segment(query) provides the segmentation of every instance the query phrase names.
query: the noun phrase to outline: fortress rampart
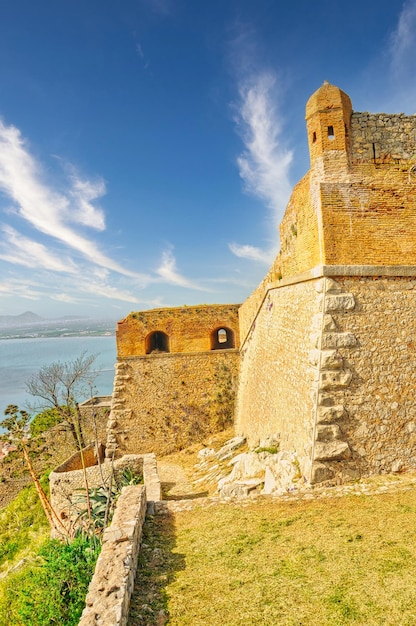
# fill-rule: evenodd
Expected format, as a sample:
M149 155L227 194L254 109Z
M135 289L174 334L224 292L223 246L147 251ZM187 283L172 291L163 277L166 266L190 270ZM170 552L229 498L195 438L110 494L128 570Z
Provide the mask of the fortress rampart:
M235 417L236 434L245 436L253 447L271 437L280 440L280 450L295 453L304 479L312 483L416 467L416 403L414 397L416 358L416 116L363 113L354 112L348 94L325 82L311 97L306 106L306 121L311 169L294 188L280 227L280 252L262 283L242 305L190 307L134 313L120 323L117 330L118 366L106 449L128 452L166 451L181 447L220 426L221 403L217 395L222 371L221 394L232 396L239 370Z

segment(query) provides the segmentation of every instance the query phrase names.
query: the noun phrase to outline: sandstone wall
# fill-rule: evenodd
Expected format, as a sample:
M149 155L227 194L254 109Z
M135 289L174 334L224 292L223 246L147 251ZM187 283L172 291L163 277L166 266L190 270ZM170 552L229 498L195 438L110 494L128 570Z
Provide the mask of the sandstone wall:
M371 164L354 168L350 175L350 182L322 182L320 187L323 230L324 263L330 265L416 265L416 247L414 241L416 222L416 178L409 177L408 166L382 166L380 169Z
M309 353L313 346L311 335L314 316L319 312L320 300L316 288L316 281L310 280L305 282L270 289L253 324L250 332L241 350L241 365L236 422L236 432L247 437L250 446L256 446L271 435L280 435L280 448L297 454L303 472L309 476L314 424L313 408L315 399L311 394L315 374L309 360Z
M165 454L181 449L194 442L203 440L206 435L222 429L232 424L234 398L238 375L239 351L234 349L228 349L197 353L177 354L164 353L119 359L117 368L107 441L107 454L117 449L117 454L155 452Z
M312 182L308 174L295 186L280 226L280 251L279 260L281 276L287 278L304 272L319 264L320 260L318 214L312 202L311 186Z

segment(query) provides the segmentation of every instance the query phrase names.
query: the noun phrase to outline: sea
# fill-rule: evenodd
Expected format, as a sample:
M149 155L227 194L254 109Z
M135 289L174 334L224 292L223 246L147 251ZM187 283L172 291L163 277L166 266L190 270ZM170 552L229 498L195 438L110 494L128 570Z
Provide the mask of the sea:
M27 410L29 405L34 403L35 399L26 392L26 382L44 366L57 361L63 362L72 361L78 357L84 352L88 355L97 355L92 369L97 375L93 384L93 395L112 395L116 358L116 342L115 335L109 336L63 336L57 337L4 339L0 340L0 422L3 418L4 410L10 404L16 404L19 408ZM80 402L88 399L89 394L85 397L79 398Z

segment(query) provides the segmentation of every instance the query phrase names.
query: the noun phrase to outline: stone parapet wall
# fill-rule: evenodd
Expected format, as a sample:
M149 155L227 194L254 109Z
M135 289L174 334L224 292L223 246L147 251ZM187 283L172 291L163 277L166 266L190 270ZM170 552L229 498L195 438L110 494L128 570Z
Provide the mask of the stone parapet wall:
M403 160L416 159L416 116L407 116L403 114L395 114L359 112L353 112L351 119L351 131L352 135L351 148L351 157L353 161L384 160Z
M197 441L202 441L208 434L216 432L232 424L235 392L237 384L239 360L239 351L230 349L188 354L158 354L120 359L117 366L112 408L108 424L107 455L116 450L117 455L157 451L161 455L179 450Z
M142 529L146 511L146 495L144 486L130 486L124 488L118 500L116 510L111 525L104 532L102 547L86 599L86 606L80 619L79 626L126 626L127 622L131 595L133 590L141 539Z

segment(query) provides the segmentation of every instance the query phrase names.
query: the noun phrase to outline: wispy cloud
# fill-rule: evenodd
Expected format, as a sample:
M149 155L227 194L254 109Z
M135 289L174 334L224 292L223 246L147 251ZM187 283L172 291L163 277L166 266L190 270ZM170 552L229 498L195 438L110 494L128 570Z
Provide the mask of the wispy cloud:
M71 176L71 185L66 193L50 187L44 182L40 166L31 155L19 130L13 126L8 126L0 120L0 190L13 202L15 213L38 231L59 241L82 255L94 264L128 276L139 276L134 272L128 270L102 252L94 241L86 237L70 226L71 223L100 230L105 228L104 213L91 203L106 192L103 181L94 182L83 180L72 169Z
M229 247L232 253L237 257L244 258L265 264L266 265L270 265L272 262L276 252L274 249L270 250L264 250L254 246L246 244L245 245L241 245L234 243L230 243Z
M240 87L240 100L237 114L235 118L238 130L246 148L238 158L239 173L245 184L247 190L265 201L266 205L272 209L275 223L279 223L283 215L291 190L289 178L289 170L292 160L292 152L282 147L279 138L281 131L281 121L277 108L278 93L276 76L268 72L244 80Z
M136 42L136 51L143 64L144 69L147 70L150 66L150 62L146 59L142 46L140 42Z
M46 292L34 281L26 280L28 279L23 280L16 277L11 278L13 279L0 280L0 295L7 297L14 297L26 299L34 301L35 300L39 300L47 296Z
M392 69L395 73L400 74L404 71L408 71L409 67L414 67L414 52L416 48L415 30L416 26L416 0L407 0L403 5L399 17L397 25L390 38L391 64Z
M403 4L398 19L397 24L390 37L388 49L390 78L392 85L389 95L389 100L394 100L393 105L412 114L416 112L416 68L415 64L416 52L416 0L406 0Z
M282 120L278 110L279 91L277 77L271 72L260 72L242 80L239 89L239 100L236 106L235 124L244 144L244 149L237 159L239 173L245 185L245 190L262 200L269 209L273 226L277 227L283 216L291 191L289 172L293 156L292 152L284 147L280 140ZM264 263L270 263L277 251L276 245L266 251L252 245L231 243L229 247L236 256Z
M4 225L2 229L4 236L3 241L0 241L0 259L4 260L10 263L32 268L51 270L55 272L76 273L78 269L75 264L69 257L65 258L55 255L42 244L23 236L10 226Z
M176 260L171 249L163 251L161 265L157 268L156 273L161 277L164 282L182 287L194 289L200 291L206 291L206 289L194 282L188 279L179 273L176 266Z
M95 302L103 300L125 302L141 305L160 303L158 297L149 298L138 294L146 288L156 284L167 284L192 290L205 291L205 289L179 272L172 249L163 252L158 269L152 272L138 272L127 269L104 253L86 229L102 232L106 228L104 211L95 203L106 193L105 182L99 178L93 180L83 177L74 166L67 164L60 158L56 156L66 175L66 182L59 185L49 182L39 162L32 156L27 143L17 128L7 125L0 120L0 193L3 197L2 205L5 223L0 226L0 260L16 267L25 267L26 276L24 280L19 280L16 273L12 279L6 281L4 271L0 289L0 295L33 300L52 300L66 304L88 303L93 307Z

